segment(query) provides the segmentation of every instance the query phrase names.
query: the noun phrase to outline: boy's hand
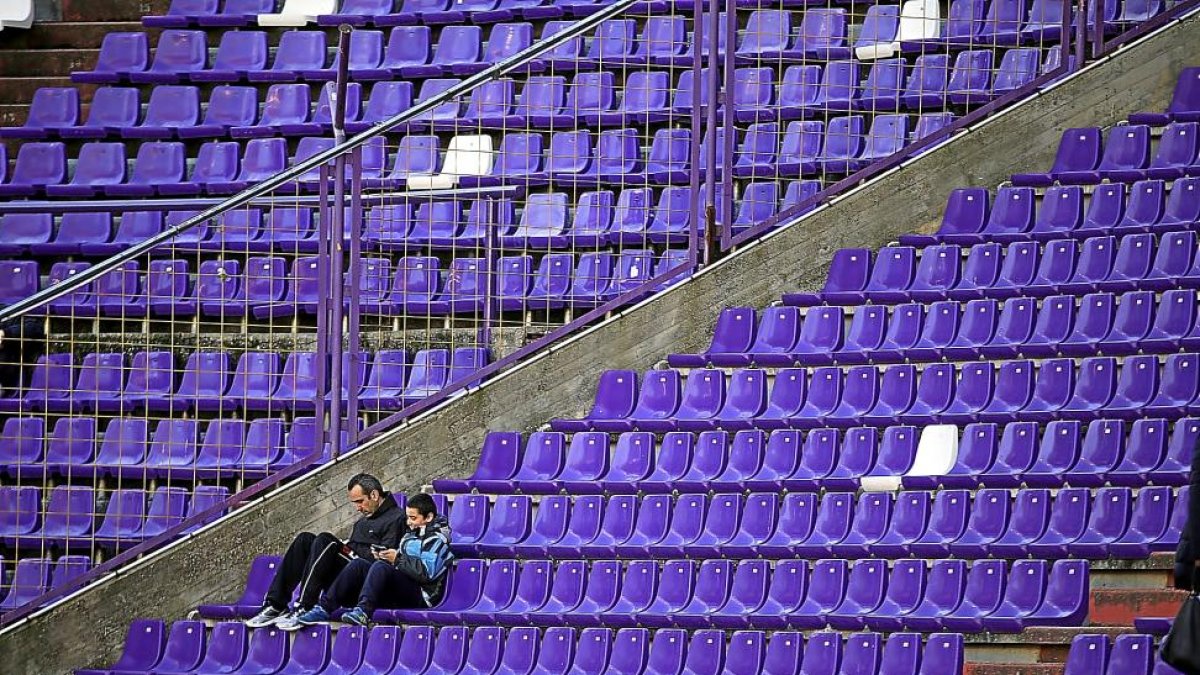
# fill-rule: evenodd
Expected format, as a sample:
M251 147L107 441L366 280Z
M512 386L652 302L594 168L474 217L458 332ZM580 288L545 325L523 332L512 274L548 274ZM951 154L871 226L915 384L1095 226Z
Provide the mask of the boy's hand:
M390 564L394 564L397 556L397 551L393 549L388 549L380 551L374 551L376 559L385 561Z

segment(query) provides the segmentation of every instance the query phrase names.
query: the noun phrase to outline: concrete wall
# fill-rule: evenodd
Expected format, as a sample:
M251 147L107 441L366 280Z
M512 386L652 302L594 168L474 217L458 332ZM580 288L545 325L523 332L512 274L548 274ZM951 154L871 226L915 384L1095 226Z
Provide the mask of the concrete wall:
M781 231L653 301L545 353L527 365L393 433L382 440L268 497L266 501L118 576L0 635L0 673L63 673L71 668L105 663L118 654L127 624L136 617L179 618L202 602L227 601L238 596L249 561L259 553L282 550L295 531L345 528L354 515L343 501L348 477L361 470L377 473L391 488L407 490L441 476L465 476L473 466L486 430L533 430L555 416L582 414L588 408L599 372L611 368L647 369L671 352L697 350L706 346L717 307L736 304L765 305L787 290L819 288L834 250L848 246L878 247L909 231L934 229L948 193L953 187L996 184L1015 171L1049 166L1063 127L1112 124L1131 112L1165 107L1179 69L1195 63L1200 50L1200 20L1191 19L1042 95L1019 109L996 118L790 228Z

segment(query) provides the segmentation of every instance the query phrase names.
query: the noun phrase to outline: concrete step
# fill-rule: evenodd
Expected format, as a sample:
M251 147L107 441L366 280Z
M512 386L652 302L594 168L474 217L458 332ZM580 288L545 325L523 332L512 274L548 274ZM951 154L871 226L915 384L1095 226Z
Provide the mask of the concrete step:
M0 32L0 49L98 49L101 45L105 35L111 32L135 32L144 31L150 34L151 43L155 42L159 29L145 29L138 20L126 22L55 22L37 23L29 30Z
M1184 591L1163 588L1159 589L1101 589L1092 591L1089 612L1089 624L1093 626L1132 626L1134 618L1143 617L1174 616L1187 595Z
M963 675L1061 675L1065 669L1064 664L1003 664L981 663L968 663L964 665Z
M143 16L165 14L170 5L170 0L60 0L63 21L86 21L90 22L109 21L140 21Z
M32 75L52 77L69 77L72 71L91 70L97 61L99 49L0 49L0 77L18 77Z
M0 80L0 104L29 104L35 92L42 87L75 87L79 89L81 101L90 101L96 85L77 85L71 82L68 76L49 77L45 76L32 76L30 77L10 77Z

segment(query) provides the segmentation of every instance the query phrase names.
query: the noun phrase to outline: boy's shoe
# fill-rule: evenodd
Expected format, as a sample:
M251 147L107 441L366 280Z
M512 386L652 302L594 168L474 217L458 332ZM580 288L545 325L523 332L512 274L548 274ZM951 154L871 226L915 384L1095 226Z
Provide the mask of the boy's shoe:
M341 620L346 623L359 626L367 626L369 621L369 616L362 607L355 607L343 614Z
M248 628L260 628L273 625L284 619L290 613L286 610L277 609L270 605L266 605L254 616L244 622Z
M279 629L286 631L295 631L307 626L330 621L331 618L328 612L321 605L317 605L312 608L295 614L287 619L276 624Z

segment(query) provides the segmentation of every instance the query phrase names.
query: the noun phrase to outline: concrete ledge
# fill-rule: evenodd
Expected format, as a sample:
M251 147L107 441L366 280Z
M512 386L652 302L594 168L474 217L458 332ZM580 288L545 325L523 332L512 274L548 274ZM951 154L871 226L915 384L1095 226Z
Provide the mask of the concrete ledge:
M988 122L767 239L748 246L737 255L659 297L544 353L469 395L457 399L301 481L280 490L265 500L56 606L0 633L0 673L57 673L107 663L118 654L129 622L136 617L181 618L199 603L232 599L241 588L249 561L257 554L281 550L297 530L343 529L354 516L343 500L346 481L357 471L372 471L394 489L414 488L437 477L467 475L475 463L482 438L489 429L532 430L556 416L578 415L588 409L599 373L608 368L646 369L672 352L698 351L707 344L717 307L738 304L765 305L789 290L817 288L823 281L833 251L846 246L878 247L913 229L933 230L951 188L999 183L1016 170L1050 166L1060 133L1065 127L1112 124L1131 112L1165 107L1179 71L1200 55L1200 22L1194 18L1172 26L1143 43L1122 50L1106 62Z

